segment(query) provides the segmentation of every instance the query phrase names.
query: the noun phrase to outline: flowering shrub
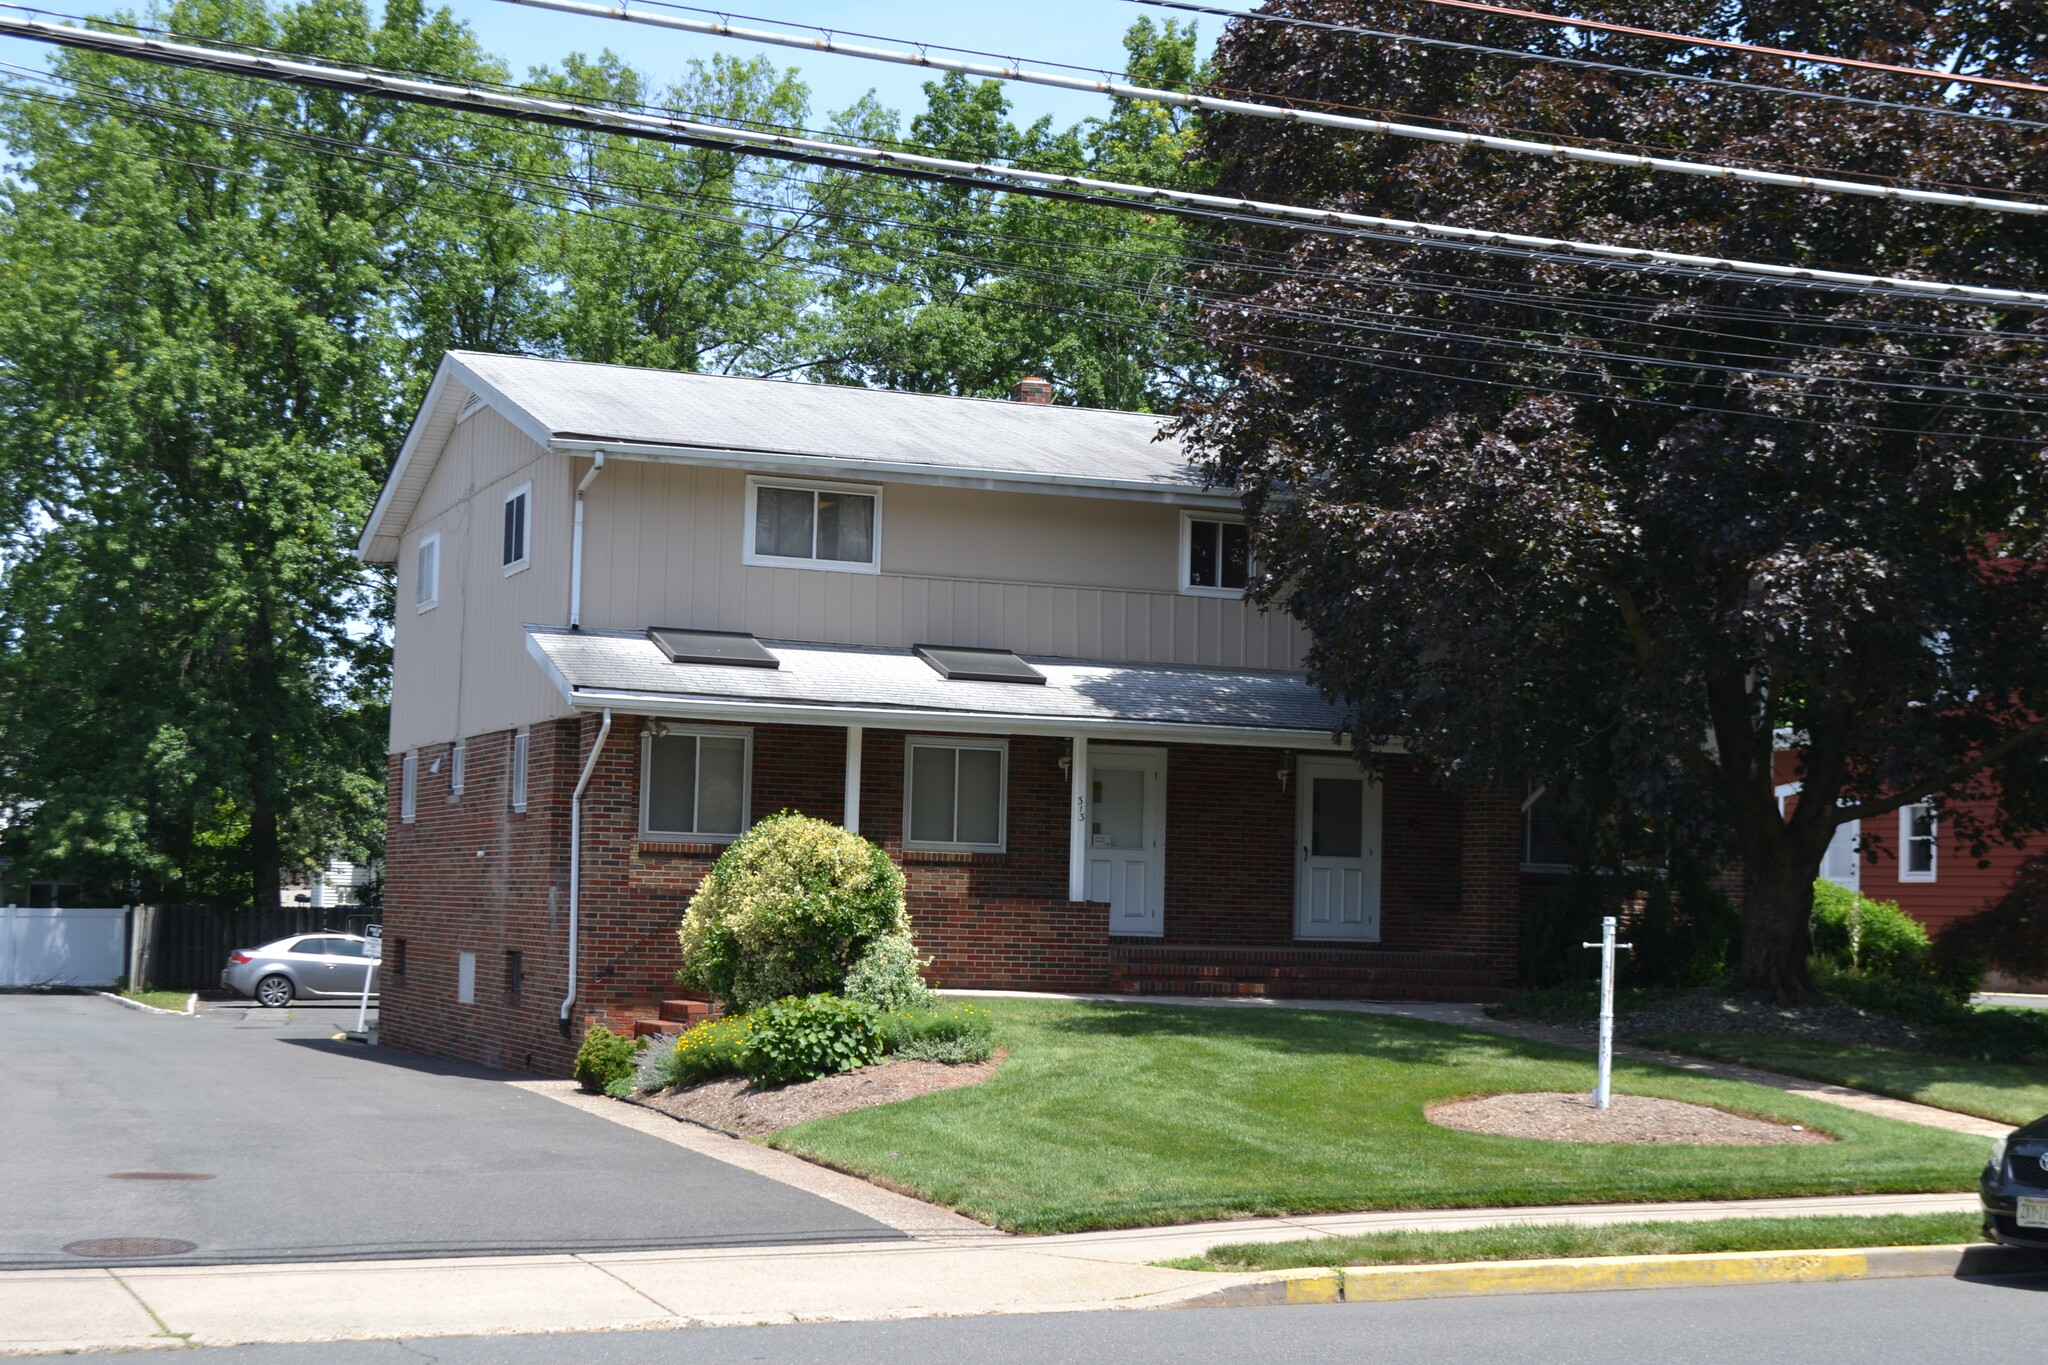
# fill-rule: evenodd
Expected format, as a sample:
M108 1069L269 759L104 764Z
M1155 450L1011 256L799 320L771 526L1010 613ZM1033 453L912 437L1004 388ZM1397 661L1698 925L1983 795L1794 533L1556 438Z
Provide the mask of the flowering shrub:
M682 1034L668 1054L670 1058L667 1085L693 1085L705 1080L742 1073L741 1055L753 1030L752 1016L737 1016L698 1024Z
M994 1054L994 1016L985 1008L963 1003L951 1003L933 1009L895 1011L883 1016L881 1022L887 1052L900 1059L933 1061L953 1064L984 1061Z
M679 936L686 963L678 979L725 1002L729 1010L741 1013L786 997L841 989L848 973L878 938L909 935L902 874L881 849L836 825L784 811L755 825L724 851L691 900Z
M843 992L846 998L865 1002L883 1011L893 1011L930 1008L936 1001L923 979L922 970L930 961L918 957L912 939L906 934L886 934L875 939L847 974Z
M602 1025L593 1025L585 1034L574 1061L574 1076L586 1090L607 1093L615 1082L631 1080L635 1074L639 1041L616 1034Z
M740 1065L749 1078L762 1085L780 1085L852 1070L879 1060L885 1052L879 1012L869 1005L821 993L803 998L792 997L768 1004L750 1014L751 1032L739 1052Z

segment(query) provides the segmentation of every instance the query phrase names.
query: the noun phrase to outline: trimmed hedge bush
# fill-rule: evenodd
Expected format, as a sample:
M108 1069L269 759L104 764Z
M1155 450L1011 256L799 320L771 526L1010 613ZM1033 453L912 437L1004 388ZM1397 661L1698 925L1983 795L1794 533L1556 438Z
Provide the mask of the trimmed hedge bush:
M909 936L902 875L884 851L859 836L827 822L785 811L755 824L724 852L690 901L679 935L686 964L677 979L722 1000L731 1012L748 1012L776 1000L842 989L848 974L879 938Z
M635 1074L639 1041L613 1033L603 1025L593 1025L585 1034L574 1061L574 1077L587 1091L608 1093L615 1082L631 1080Z
M887 934L875 939L847 974L843 991L845 998L862 1001L884 1011L894 1011L931 1008L935 1003L935 998L923 979L922 972L930 960L918 958L913 940L906 934Z
M764 1006L750 1015L751 1033L739 1051L740 1067L750 1079L761 1085L782 1085L847 1071L873 1063L884 1055L884 1038L879 1013L872 1006L826 994L816 994L803 998L790 997Z
M1927 931L1894 902L1873 900L1824 880L1815 882L1812 933L1814 957L1834 969L1890 980L1907 981L1921 977L1927 965L1932 945Z

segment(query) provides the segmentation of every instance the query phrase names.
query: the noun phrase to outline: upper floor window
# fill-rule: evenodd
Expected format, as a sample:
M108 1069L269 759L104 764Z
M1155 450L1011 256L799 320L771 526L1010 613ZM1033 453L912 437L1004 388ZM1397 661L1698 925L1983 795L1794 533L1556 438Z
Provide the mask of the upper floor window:
M916 737L907 741L905 848L1000 851L1005 847L1005 808L1007 745L1004 741L959 738Z
M419 543L416 554L415 602L417 611L424 612L434 608L438 601L440 532L433 532L423 537Z
M726 842L746 829L750 778L750 731L726 729L687 730L667 725L642 737L642 837Z
M881 489L869 486L749 479L744 561L750 564L807 567L859 572L878 572Z
M510 574L526 568L529 562L530 505L532 485L528 483L520 486L506 496L503 508L502 541L502 562L504 574Z
M464 793L466 782L466 744L459 741L451 747L450 760L449 793L451 797L460 797Z
M1927 803L1904 806L1900 811L1900 880L1931 882L1937 880L1937 823L1933 806Z
M1242 597L1252 571L1248 526L1240 520L1184 514L1182 521L1181 591L1197 595Z

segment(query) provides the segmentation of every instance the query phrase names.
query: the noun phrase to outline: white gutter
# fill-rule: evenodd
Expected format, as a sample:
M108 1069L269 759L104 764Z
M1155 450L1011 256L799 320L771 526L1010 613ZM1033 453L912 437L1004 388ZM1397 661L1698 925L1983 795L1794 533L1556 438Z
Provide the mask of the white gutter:
M1021 489L1046 494L1119 498L1238 509L1243 505L1235 490L1206 487L1194 482L1178 485L1146 480L1108 478L1099 476L965 468L908 461L867 460L786 452L596 440L554 437L550 447L563 454L605 453L614 458L747 470L794 470L816 477L828 476L872 480L883 478L933 485L989 490Z
M568 704L581 712L609 711L672 719L711 719L750 723L873 728L947 733L1040 735L1060 737L1090 736L1100 741L1205 743L1219 745L1348 751L1349 738L1333 738L1328 731L1275 727L1240 726L1048 715L1028 715L749 700L724 697L570 688L563 691ZM1400 745L1375 746L1377 752L1403 752Z
M580 891L580 822L581 800L605 744L612 722L611 710L605 709L599 731L572 794L569 876L567 979L567 992L559 1008L559 1029L565 1038L571 1035L570 1011L577 997Z
M593 464L575 488L572 539L572 553L570 599L568 626L570 630L580 630L585 522L585 493L605 465L605 452L600 449L593 452Z

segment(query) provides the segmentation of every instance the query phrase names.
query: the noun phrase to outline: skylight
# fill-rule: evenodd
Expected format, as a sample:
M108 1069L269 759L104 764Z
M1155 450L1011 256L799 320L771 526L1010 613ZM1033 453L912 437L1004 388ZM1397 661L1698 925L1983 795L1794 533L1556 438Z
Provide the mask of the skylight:
M672 663L681 663L779 669L779 660L750 633L650 627L647 635L664 653Z
M948 680L976 681L1044 685L1046 677L1029 665L1013 652L1007 650L920 645L914 647L916 655Z

